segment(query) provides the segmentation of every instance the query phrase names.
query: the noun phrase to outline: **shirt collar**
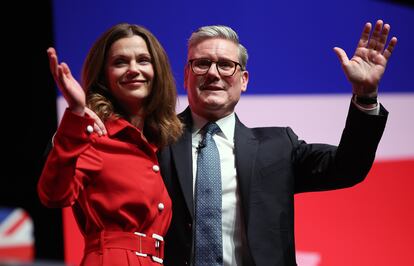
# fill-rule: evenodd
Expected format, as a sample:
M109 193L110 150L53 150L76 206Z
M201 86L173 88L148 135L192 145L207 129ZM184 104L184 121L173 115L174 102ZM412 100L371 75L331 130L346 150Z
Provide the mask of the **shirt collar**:
M233 141L234 137L235 123L235 114L233 111L232 113L214 122L220 127L221 133L217 133L222 136L228 140ZM193 112L191 112L192 117L193 121L193 125L192 132L193 136L200 133L198 132L203 128L205 124L209 121Z

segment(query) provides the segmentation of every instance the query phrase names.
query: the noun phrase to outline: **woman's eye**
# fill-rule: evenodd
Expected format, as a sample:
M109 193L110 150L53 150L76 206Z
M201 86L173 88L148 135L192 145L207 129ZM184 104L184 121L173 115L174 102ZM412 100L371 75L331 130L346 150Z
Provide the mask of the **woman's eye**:
M145 57L138 59L138 62L141 64L150 64L151 63L151 59L146 57Z
M125 60L118 59L120 60L115 60L114 63L114 65L118 66L121 65L125 64Z

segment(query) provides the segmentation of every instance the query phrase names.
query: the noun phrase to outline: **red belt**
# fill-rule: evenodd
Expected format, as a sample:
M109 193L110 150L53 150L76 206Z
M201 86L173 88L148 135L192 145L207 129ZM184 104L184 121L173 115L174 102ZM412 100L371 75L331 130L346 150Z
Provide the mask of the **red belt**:
M102 251L107 248L124 249L134 251L137 256L145 257L150 256L152 259L154 261L162 264L164 255L164 244L163 237L159 235L154 234L150 237L144 234L136 232L108 231L102 231L102 232L94 234L89 235L85 237L85 254L94 251Z

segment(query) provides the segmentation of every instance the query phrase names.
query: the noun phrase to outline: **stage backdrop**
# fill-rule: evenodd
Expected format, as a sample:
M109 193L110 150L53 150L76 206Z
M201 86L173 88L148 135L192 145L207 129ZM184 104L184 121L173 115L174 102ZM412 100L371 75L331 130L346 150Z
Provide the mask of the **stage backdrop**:
M61 60L67 62L78 79L83 61L91 45L102 32L116 23L125 22L140 24L152 31L161 41L169 55L180 94L179 111L186 107L187 102L183 85L183 71L186 60L186 42L191 32L200 26L214 24L224 24L233 27L239 34L241 42L248 48L250 80L247 92L243 96L236 110L240 118L247 126L290 125L300 137L308 142L338 143L344 124L350 100L351 88L344 75L332 47L341 46L351 57L356 46L364 23L368 21L373 23L380 18L391 25L391 32L400 39L380 86L380 101L390 112L389 121L379 148L374 166L366 181L354 188L321 193L305 193L296 196L296 236L298 264L304 266L412 265L412 240L414 236L414 201L412 197L414 184L414 119L413 47L414 9L391 1L350 0L344 1L244 1L137 1L129 0L108 1L60 0L54 2L54 26L56 45ZM64 209L64 219L66 262L78 264L82 253L83 242L69 209ZM60 97L58 102L60 116L65 105Z

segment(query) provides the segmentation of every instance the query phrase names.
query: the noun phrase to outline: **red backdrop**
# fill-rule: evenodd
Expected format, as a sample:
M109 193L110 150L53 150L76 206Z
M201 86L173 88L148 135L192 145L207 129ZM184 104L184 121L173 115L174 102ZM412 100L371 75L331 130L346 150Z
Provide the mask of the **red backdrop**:
M368 265L385 266L395 265L402 266L411 266L412 241L414 237L414 203L412 199L414 192L414 159L410 160L392 161L380 161L376 162L366 180L362 183L352 188L320 193L305 193L296 195L296 246L299 266L364 266ZM78 265L82 256L83 240L78 230L70 209L64 209L65 248L66 262ZM313 259L306 259L307 255L311 255Z

